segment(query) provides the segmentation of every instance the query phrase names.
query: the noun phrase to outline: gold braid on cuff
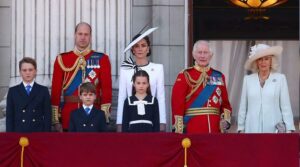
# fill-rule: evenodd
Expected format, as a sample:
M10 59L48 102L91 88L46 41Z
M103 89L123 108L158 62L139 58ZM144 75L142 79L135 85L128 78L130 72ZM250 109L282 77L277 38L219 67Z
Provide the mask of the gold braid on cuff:
M53 106L52 104L52 124L55 125L53 124L58 124L59 123L59 119L61 116L60 112L59 111L59 107L57 106Z
M106 120L106 123L109 123L110 111L111 104L109 103L105 103L107 104L102 104L101 106L101 110L104 111Z
M175 124L174 122L175 133L181 133L182 135L183 131L183 116L181 116L175 115Z
M229 123L231 123L231 111L227 109L224 109L224 111L221 115L221 118L225 120Z

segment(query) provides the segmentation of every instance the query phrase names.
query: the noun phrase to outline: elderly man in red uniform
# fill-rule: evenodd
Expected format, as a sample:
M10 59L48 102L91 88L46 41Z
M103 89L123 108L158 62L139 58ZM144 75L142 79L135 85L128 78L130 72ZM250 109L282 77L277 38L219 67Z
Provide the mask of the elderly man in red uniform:
M195 65L180 72L175 82L172 93L172 111L173 127L176 133L218 133L222 131L225 131L230 128L231 108L227 93L224 74L210 67L209 63L213 55L208 42L204 41L197 41L194 45L192 54L195 60Z
M81 104L79 97L79 87L82 82L90 82L94 84L97 90L96 92L97 98L94 105L105 112L107 122L109 121L109 117L112 95L111 66L108 56L102 53L96 52L90 49L91 33L91 27L88 23L82 22L75 27L75 47L72 51L61 54L57 56L55 61L52 82L52 91L51 95L52 111L52 123L54 124L57 131L67 130L69 125L70 112L75 109L79 108ZM63 103L61 103L61 96L63 92ZM61 120L62 126L61 128L60 120Z

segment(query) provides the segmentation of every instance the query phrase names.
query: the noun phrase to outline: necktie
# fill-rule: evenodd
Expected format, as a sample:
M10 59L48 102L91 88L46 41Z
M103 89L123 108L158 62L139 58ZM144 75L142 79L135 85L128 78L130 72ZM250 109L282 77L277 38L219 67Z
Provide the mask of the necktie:
M90 110L91 109L87 107L87 108L84 109L87 115L89 115Z
M27 95L29 95L31 90L31 85L27 85L26 88Z

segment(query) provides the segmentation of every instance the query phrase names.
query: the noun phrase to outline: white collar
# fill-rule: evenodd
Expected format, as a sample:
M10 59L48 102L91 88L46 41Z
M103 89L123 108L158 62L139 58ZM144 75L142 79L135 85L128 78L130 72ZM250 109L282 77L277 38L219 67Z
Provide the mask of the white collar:
M93 107L93 105L87 106L83 104L84 105L82 105L84 109L88 107L90 110L91 111Z
M32 82L28 84L29 83L23 82L25 81L22 82L25 88L27 85L30 85L32 89L34 83L34 79Z

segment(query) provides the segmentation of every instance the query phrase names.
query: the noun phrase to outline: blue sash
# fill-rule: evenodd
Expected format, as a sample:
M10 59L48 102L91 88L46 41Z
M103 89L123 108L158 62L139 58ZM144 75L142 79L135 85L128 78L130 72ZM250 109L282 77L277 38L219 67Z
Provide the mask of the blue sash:
M203 90L202 90L198 96L194 101L189 108L199 108L203 107L203 106L211 96L216 88L218 86L216 85L207 84ZM217 71L213 70L212 74L210 75L213 77L222 77L221 73ZM193 116L184 116L183 120L185 125L186 124L188 123L188 122Z
M69 86L64 93L65 96L69 96L71 95L75 92L82 82L82 70L80 69L75 76L73 80ZM98 62L99 62L101 58L102 58L104 54L102 53L95 52L85 61ZM87 68L86 66L86 76L88 76L88 75L92 69L93 68Z

